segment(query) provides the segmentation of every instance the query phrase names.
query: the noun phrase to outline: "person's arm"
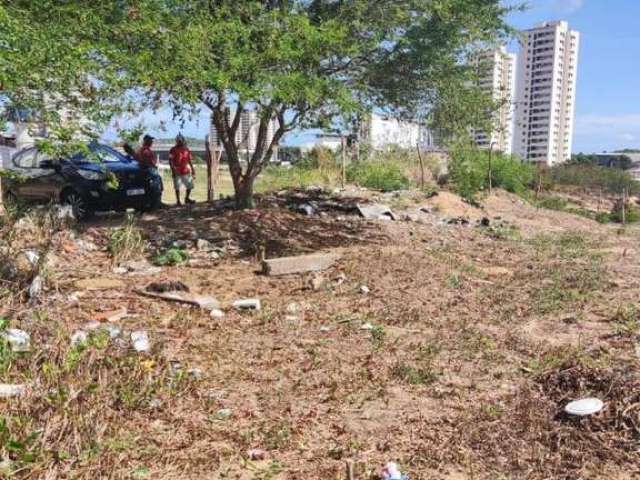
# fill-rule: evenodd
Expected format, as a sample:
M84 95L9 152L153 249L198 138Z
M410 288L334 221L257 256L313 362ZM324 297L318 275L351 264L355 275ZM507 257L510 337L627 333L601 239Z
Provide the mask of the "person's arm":
M189 150L188 158L192 176L195 180L196 175L196 171L192 162L192 156L193 158L191 151Z

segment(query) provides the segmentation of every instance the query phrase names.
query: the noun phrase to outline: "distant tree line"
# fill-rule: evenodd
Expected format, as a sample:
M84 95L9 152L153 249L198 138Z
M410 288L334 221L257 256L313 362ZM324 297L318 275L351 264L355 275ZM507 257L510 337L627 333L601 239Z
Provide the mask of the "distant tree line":
M627 170L633 166L633 162L630 156L619 153L614 153L606 155L602 155L578 153L578 154L573 155L569 164L574 165L593 166L597 166Z

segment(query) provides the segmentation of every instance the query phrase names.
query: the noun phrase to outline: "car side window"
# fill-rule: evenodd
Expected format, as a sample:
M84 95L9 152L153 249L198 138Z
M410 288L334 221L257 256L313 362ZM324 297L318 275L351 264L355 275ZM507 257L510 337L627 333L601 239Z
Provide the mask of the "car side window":
M26 169L33 168L37 168L38 155L37 149L34 148L20 153L14 157L13 162L17 167Z

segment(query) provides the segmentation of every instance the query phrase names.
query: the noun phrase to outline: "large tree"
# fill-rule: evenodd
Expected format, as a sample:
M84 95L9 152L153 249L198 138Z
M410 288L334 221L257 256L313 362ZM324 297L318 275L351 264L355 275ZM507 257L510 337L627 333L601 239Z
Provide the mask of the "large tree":
M125 3L126 19L116 28L109 28L109 44L121 46L118 60L132 85L142 89L143 97L155 103L171 103L179 115L189 108L209 108L227 157L239 207L252 206L254 181L285 134L295 128L328 125L337 118L378 107L394 109L405 115L424 115L444 97L439 95L442 85L462 84L468 71L462 66L469 49L481 42L494 41L508 30L503 18L507 10L498 0L316 0L196 0L190 1L146 0L134 2L116 2L122 7ZM240 125L240 114L245 109L256 111L259 122L257 147L246 163L241 162L237 132ZM275 119L277 128L269 135L269 122Z

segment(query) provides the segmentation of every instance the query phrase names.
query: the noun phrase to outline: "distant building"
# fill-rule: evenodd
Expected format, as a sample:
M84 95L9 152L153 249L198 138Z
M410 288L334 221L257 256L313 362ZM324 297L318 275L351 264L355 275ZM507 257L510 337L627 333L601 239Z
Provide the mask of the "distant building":
M437 142L434 133L424 125L418 123L405 121L389 116L372 113L362 122L360 133L361 141L368 144L375 150L383 150L394 146L407 149L415 149L418 145L425 150L437 148Z
M571 158L575 103L579 42L579 33L569 29L567 22L543 22L532 29L523 32L524 37L519 62L518 71L514 149L515 153L525 160L545 163L550 166L567 161Z
M626 157L629 161L625 166L625 171L635 180L640 180L640 153L618 153L614 152L612 153L601 153L595 154L598 160L598 165L600 166L612 168L621 168L621 157Z
M341 136L337 134L320 133L315 136L313 140L300 144L299 147L302 153L306 153L309 152L315 148L324 148L335 151L341 148L342 143Z
M505 46L494 49L487 49L480 52L473 59L479 71L479 87L488 94L499 107L493 114L491 120L492 128L491 132L477 131L473 132L474 139L479 148L488 149L492 147L496 150L508 154L512 154L513 116L513 103L515 99L515 79L516 55L507 52Z
M255 151L258 139L258 134L260 122L257 112L245 110L241 114L239 127L236 133L236 140L238 147L241 160L248 161ZM210 125L209 140L211 146L221 149L222 145L219 139L217 130L212 120ZM268 123L267 138L267 148L273 139L278 127L278 121L274 118ZM276 147L269 161L276 162L278 158L278 147ZM234 118L236 112L229 112L229 122ZM225 156L223 153L223 161Z

